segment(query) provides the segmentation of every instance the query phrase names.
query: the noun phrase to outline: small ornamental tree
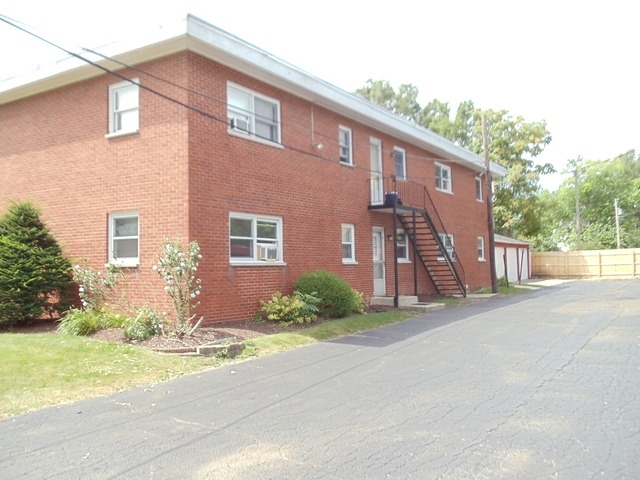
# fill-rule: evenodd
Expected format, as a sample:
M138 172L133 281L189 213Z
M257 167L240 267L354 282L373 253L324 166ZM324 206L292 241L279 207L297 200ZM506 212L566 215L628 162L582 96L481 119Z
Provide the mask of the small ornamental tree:
M52 317L68 309L71 303L72 279L70 261L63 256L61 248L40 218L40 212L29 202L13 203L0 219L0 324L10 324L27 323L44 315Z
M199 304L196 300L201 290L201 280L195 276L199 261L201 257L198 243L194 241L189 244L188 251L185 252L179 242L172 240L166 239L162 247L161 253L158 257L158 263L152 267L166 283L164 290L170 298L174 312L173 325L173 333L179 337L193 333L199 326L203 319L202 317L196 322L195 310Z

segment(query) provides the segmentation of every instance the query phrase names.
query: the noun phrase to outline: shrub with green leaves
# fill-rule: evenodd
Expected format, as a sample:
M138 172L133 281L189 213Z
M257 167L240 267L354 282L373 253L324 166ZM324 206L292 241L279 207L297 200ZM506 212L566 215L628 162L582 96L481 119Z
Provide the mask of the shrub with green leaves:
M56 331L65 334L83 336L88 335L102 329L110 328L123 327L126 321L124 316L101 309L70 309L61 320Z
M125 323L124 337L128 339L143 340L156 335L159 335L163 333L163 322L159 314L154 309L147 307L140 307L135 318L128 319Z
M362 295L352 288L344 279L333 273L323 270L316 270L302 275L296 282L294 286L295 290L305 294L313 294L322 299L318 305L318 315L331 318L341 318L355 312L362 312L364 308Z
M263 318L273 321L277 321L281 324L287 326L294 323L300 323L311 322L316 319L318 310L317 304L322 300L315 296L315 292L311 294L307 294L297 291L292 295L283 295L277 291L268 302L261 301L261 311Z
M77 264L73 266L73 279L78 285L79 294L82 304L85 309L99 309L103 308L108 304L115 301L115 289L121 279L125 278L124 274L121 268L114 264L110 263L105 265L105 272L92 268L86 259L83 265Z
M63 256L61 247L40 218L40 212L29 202L13 203L0 219L0 324L5 323L10 324L27 323L44 315L53 317L68 309L71 304L73 283L71 275L71 262Z
M193 333L199 326L202 321L203 317L196 321L195 311L199 304L195 299L201 292L201 280L195 276L201 256L198 243L194 241L190 242L186 252L177 240L165 239L161 253L157 257L158 263L152 267L165 282L165 291L171 299L174 312L173 327L173 334L179 337Z

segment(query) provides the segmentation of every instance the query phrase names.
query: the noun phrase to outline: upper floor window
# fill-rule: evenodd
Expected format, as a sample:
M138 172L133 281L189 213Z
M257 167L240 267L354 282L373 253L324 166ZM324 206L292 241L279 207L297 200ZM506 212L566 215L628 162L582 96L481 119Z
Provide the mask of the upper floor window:
M454 239L453 235L449 234L439 233L438 235L446 251L448 256L451 261L455 261ZM438 261L445 261L444 256L438 256Z
M476 198L477 200L482 202L483 200L483 189L482 180L480 177L476 177L475 181L476 189Z
M396 179L401 180L406 180L406 154L405 150L399 147L394 147L392 154L394 158L395 170L395 175Z
M436 189L450 193L452 192L451 183L451 169L449 166L437 163L435 163Z
M399 229L396 233L397 258L399 262L409 262L409 255L408 236L404 230Z
M255 138L272 142L280 143L280 105L278 101L234 84L227 83L228 118L230 131L240 132L251 136Z
M350 224L342 224L342 259L343 263L355 263L355 229L354 225Z
M133 79L132 82L128 81L120 82L109 87L109 134L126 134L138 132L139 126L139 86L131 82L138 83L138 79Z
M139 264L139 217L137 212L111 214L109 222L109 262L126 266L133 266Z
M350 128L343 126L339 126L339 150L340 162L349 165L353 165L352 150L352 132Z
M477 239L478 259L479 261L483 261L485 260L485 256L484 239L483 237L478 237Z
M230 213L230 261L235 262L255 263L266 262L282 262L282 220L278 217L267 217Z

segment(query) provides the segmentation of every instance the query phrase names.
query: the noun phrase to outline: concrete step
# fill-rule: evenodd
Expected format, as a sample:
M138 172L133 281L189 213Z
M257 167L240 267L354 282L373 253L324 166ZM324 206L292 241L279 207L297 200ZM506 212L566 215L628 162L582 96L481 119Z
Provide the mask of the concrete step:
M440 303L419 302L417 296L399 296L398 301L398 308L408 308L426 311L430 311L444 309L447 305ZM371 297L370 301L370 305L393 306L394 304L394 296L378 296L376 297Z

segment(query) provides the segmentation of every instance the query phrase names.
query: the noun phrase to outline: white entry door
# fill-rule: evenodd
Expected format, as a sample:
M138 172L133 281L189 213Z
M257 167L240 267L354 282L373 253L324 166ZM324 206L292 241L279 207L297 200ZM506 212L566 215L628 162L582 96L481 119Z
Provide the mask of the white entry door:
M386 295L385 267L384 242L384 229L381 227L373 227L372 237L373 257L373 269L374 295Z

